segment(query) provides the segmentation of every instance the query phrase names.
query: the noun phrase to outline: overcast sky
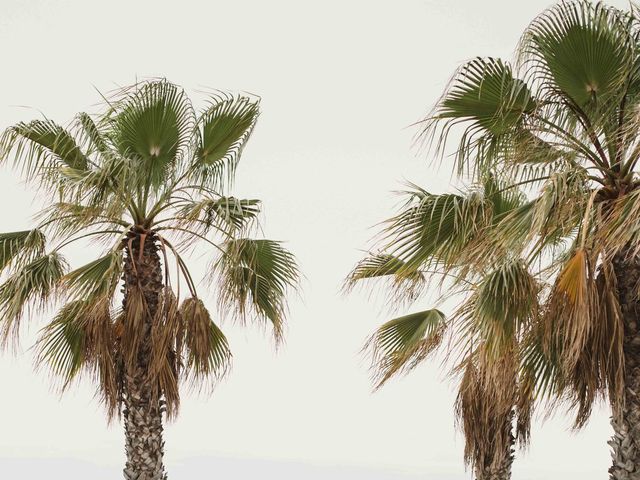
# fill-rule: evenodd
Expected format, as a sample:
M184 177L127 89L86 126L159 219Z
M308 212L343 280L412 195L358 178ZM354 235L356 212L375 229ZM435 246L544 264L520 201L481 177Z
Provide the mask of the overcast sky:
M477 55L510 58L521 31L550 1L442 0L302 0L126 1L1 0L0 5L0 57L3 65L0 93L0 128L42 115L66 124L77 111L94 111L100 92L146 77L162 76L182 85L201 102L197 92L209 87L260 94L263 114L243 156L234 194L263 199L265 233L271 238L284 240L298 257L306 278L302 295L292 301L286 345L274 354L272 340L259 328L242 328L220 319L234 351L234 370L211 397L185 394L180 419L166 429L166 461L171 480L271 478L275 479L460 480L472 478L462 465L463 444L452 415L455 387L435 365L426 365L372 395L366 365L358 353L366 336L387 317L381 302L359 293L341 297L339 285L375 231L370 227L390 215L398 200L392 193L407 179L438 193L452 188L450 167L446 164L437 171L411 149L411 126L435 102L457 65ZM117 478L124 461L121 425L107 425L91 384L81 384L60 398L45 373L34 373L29 348L44 319L32 318L18 355L0 355L0 477L15 480L39 478L74 480ZM569 432L570 420L559 415L535 429L531 449L518 455L513 478L531 480L559 478L603 479L609 464L607 410L601 409L581 433ZM23 229L39 203L13 172L0 172L0 203L3 231ZM91 251L71 251L72 260L90 259ZM430 305L427 297L415 309Z

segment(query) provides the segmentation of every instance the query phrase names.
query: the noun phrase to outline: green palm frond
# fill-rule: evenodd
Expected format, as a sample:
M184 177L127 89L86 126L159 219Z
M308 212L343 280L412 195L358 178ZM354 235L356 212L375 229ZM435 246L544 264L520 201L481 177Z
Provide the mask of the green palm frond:
M510 211L496 217L494 225L485 241L487 248L494 248L498 251L507 252L522 252L526 250L530 236L532 223L534 215L535 201L530 201Z
M491 228L483 230L482 235L469 258L477 258L474 263L486 257L493 259L489 252L498 252L502 255L525 256L532 260L542 258L553 250L563 246L563 242L575 238L576 231L584 218L593 191L584 169L580 167L563 170L553 174L543 182L538 196L530 200L518 195L518 200L507 204L503 211L495 215Z
M78 203L66 202L57 202L42 210L36 217L39 225L42 230L46 231L50 239L66 239L86 229L90 229L94 227L99 227L105 229L112 228L124 230L132 225L123 220L123 212L114 212L103 208L103 206L89 206Z
M434 195L422 190L410 192L410 201L405 209L389 221L384 233L385 250L404 261L409 269L442 265L446 266L457 264L461 252L491 220L492 214L490 207L483 195L477 192L471 192L467 195L449 194Z
M401 302L405 300L411 301L416 299L424 286L426 281L425 275L421 271L409 268L406 262L395 256L383 253L371 254L362 260L355 266L346 279L344 287L347 292L351 290L359 283L363 281L384 278L389 278L392 298Z
M271 323L276 340L280 340L283 333L285 312L286 314L285 298L287 291L297 285L299 278L299 271L293 255L275 241L241 238L226 242L225 252L214 266L214 271L219 274L220 301L223 308L235 311L243 320L250 311Z
M493 161L492 157L503 149L504 140L520 125L526 115L536 109L536 102L529 88L525 82L515 77L510 65L498 59L488 58L477 58L462 66L455 75L447 90L436 106L433 112L424 122L425 127L421 133L422 138L426 140L440 132L437 141L437 150L441 151L447 141L449 133L454 125L461 124L465 126L460 145L456 152L456 167L459 173L472 169L490 169ZM473 162L469 162L469 156L475 153ZM486 161L486 165L479 164ZM482 158L482 162L477 161Z
M189 298L183 302L180 308L180 314L184 323L184 346L187 351L187 360L186 364L187 374L195 380L211 377L217 380L223 377L229 369L232 355L226 338L220 329L212 320L210 315L203 302L196 298Z
M63 380L63 385L68 385L84 367L84 348L85 338L82 326L86 302L78 300L63 306L54 319L42 331L37 345L38 351L37 355L39 364L48 366L53 374Z
M247 226L253 220L255 220L260 212L260 201L256 199L239 199L232 197L223 196L216 201L206 213L209 218L211 223L218 221L228 225L233 228L239 230Z
M193 160L194 177L202 182L215 188L220 188L224 180L231 182L240 154L254 127L259 114L259 101L243 96L233 96L221 94L213 98L208 108L199 117L196 138L196 151Z
M64 305L50 323L43 328L36 344L37 368L47 367L55 378L60 379L62 390L66 390L79 375L86 373L98 382L100 395L106 407L110 418L117 414L117 409L121 399L115 354L116 348L115 324L113 320L108 300L93 298L89 300L74 300Z
M371 367L376 388L380 387L396 374L409 372L419 364L441 344L447 325L444 314L436 309L415 313L394 319L382 325L368 340L364 349L369 352L372 362Z
M514 186L497 177L493 172L489 172L488 174L482 177L479 186L484 196L491 204L491 209L494 220L495 219L505 215L518 208L522 207L527 202L527 197L523 194L519 188L514 188Z
M475 290L468 303L462 307L465 326L469 332L478 331L477 335L484 344L486 352L490 355L499 356L505 348L511 348L514 338L519 338L523 330L534 321L538 311L538 296L540 289L538 283L522 260L517 259L506 261L493 270L485 274ZM465 337L465 342L471 342L473 338L472 334Z
M224 233L229 233L243 230L255 221L260 211L260 201L255 199L238 199L234 197L223 196L218 198L205 197L197 200L183 200L177 214L180 223L201 233L207 233L211 228L215 228Z
M78 299L105 299L110 300L116 292L117 287L121 281L123 273L123 253L121 249L116 249L109 252L104 256L69 272L63 278L64 285L70 297Z
M26 307L30 306L38 310L45 306L51 295L55 293L67 267L66 261L57 251L34 258L29 262L21 266L20 270L14 273L0 285L0 312L2 319L2 325L0 325L0 339L6 341L11 333L16 333L22 316Z
M573 1L563 2L548 10L534 20L525 33L520 48L523 61L533 68L546 94L564 96L579 109L592 108L608 109L619 100L629 76L635 67L634 62L637 47L630 26L631 17L625 13L600 2Z
M79 132L80 143L87 146L87 154L90 155L95 152L103 154L108 154L109 150L108 139L103 133L90 115L84 112L80 112L76 117L76 121Z
M552 242L559 237L567 236L576 229L583 219L590 197L593 192L584 169L579 168L564 170L553 175L543 184L540 194L535 200L532 212L530 233L530 240L536 235L542 236L543 240L548 240Z
M5 159L14 156L14 166L21 171L25 178L30 181L35 180L46 187L58 187L63 183L65 169L70 170L85 171L89 165L89 160L76 143L72 136L63 128L51 120L35 120L28 123L21 122L5 130L0 140L0 159Z
M561 161L569 161L575 158L575 154L565 149L562 144L554 144L548 139L542 139L538 132L522 128L513 136L512 151L505 151L505 160L512 164L547 165L557 166L557 163Z
M46 239L41 230L37 229L14 232L0 233L0 270L4 269L13 263L21 264L44 253Z
M188 98L182 89L164 80L144 82L133 92L126 90L122 100L117 103L112 115L114 143L118 151L122 156L136 160L139 166L140 182L148 181L155 187L160 187L170 171L170 166L179 160L184 154L189 141L189 135L195 121L193 109Z
M543 345L543 334L540 328L529 330L524 337L521 346L522 369L523 373L522 377L524 382L528 382L530 388L534 390L536 397L540 400L555 401L555 396L562 395L563 389L562 369L559 363L559 352L553 348L545 348Z

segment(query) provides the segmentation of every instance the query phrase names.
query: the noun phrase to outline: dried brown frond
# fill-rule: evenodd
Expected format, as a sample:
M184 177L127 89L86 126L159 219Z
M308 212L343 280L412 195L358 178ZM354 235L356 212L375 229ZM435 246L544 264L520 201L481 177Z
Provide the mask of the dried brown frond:
M167 416L172 419L177 414L180 402L179 387L179 378L181 366L180 344L184 329L182 318L178 310L178 301L174 293L169 287L164 287L156 313L151 326L151 357L149 367L150 384L156 386L157 390L156 395L164 397Z
M150 315L146 300L143 291L139 286L129 284L126 294L125 308L123 314L123 333L120 340L120 351L124 361L124 366L128 372L134 372L138 367L138 358L140 349L144 341L146 333L145 326Z
M598 311L597 290L594 271L595 263L591 253L585 248L577 248L564 264L549 295L543 319L544 325L544 339L547 349L551 346L558 346L562 354L565 371L572 370L576 364L592 332Z
M180 314L184 323L184 353L186 360L185 365L187 377L192 379L197 386L203 386L199 381L207 378L215 382L224 376L230 367L231 355L227 340L222 332L212 320L210 315L203 302L197 298L187 298L180 307Z
M469 357L459 368L463 373L456 402L456 415L465 439L465 461L478 472L497 470L511 463L513 455L513 422L515 414L516 394L516 367L517 363L511 355L506 355L499 360L494 359L489 362L482 359L483 354L481 353Z

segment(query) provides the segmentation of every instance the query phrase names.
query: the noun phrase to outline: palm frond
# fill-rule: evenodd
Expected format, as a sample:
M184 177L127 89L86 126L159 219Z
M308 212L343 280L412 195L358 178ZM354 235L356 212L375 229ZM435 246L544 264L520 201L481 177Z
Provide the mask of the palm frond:
M464 460L478 472L493 471L510 464L513 460L512 448L514 441L512 426L515 415L514 406L516 394L516 363L511 355L508 354L498 359L494 359L490 364L491 374L485 373L482 363L478 364L474 357L470 357L461 367L463 373L456 403L456 415L465 439Z
M469 332L477 331L481 341L485 344L484 348L487 353L498 358L505 348L512 348L513 338L518 338L525 327L535 320L538 310L538 295L541 289L522 259L506 261L492 271L486 273L476 288L468 303L461 310L465 312L464 321ZM473 335L467 335L466 342L471 341Z
M271 323L276 340L279 341L282 337L286 312L286 304L285 299L287 291L296 287L299 277L298 267L292 254L283 248L279 242L263 239L239 238L225 243L225 252L214 266L214 272L219 274L220 303L223 309L235 312L241 319L245 319L249 312L255 313L257 317Z
M165 80L143 82L133 92L129 89L124 92L120 100L116 101L111 124L116 148L122 156L137 161L139 170L138 180L143 186L147 182L156 187L160 187L166 179L170 166L175 164L183 156L188 145L190 132L195 121L193 109L188 98L182 89Z
M86 155L82 152L69 132L51 120L35 120L28 123L22 122L6 129L0 139L0 159L5 160L11 156L15 167L19 170L28 181L36 180L45 187L59 187L63 182L64 172L68 170L75 171L85 171L89 165L89 161Z
M35 258L22 266L20 270L8 277L0 286L0 313L3 321L0 327L0 340L6 341L11 334L16 334L19 327L20 321L26 307L31 306L37 311L42 309L50 298L56 291L67 267L66 261L58 252L52 252Z
M477 58L462 66L456 73L451 83L431 114L424 121L424 127L419 136L426 141L438 134L436 150L442 153L452 127L462 124L464 129L460 143L456 151L456 169L460 174L470 171L486 171L492 169L494 156L503 150L505 144L510 145L510 137L526 116L536 108L536 102L527 84L514 76L511 66L501 60L492 58Z
M640 252L640 190L634 190L621 197L602 205L596 215L599 228L595 235L594 243L601 246L611 260L617 254L631 248L629 254L634 255Z
M229 234L238 231L242 231L255 220L260 212L260 201L253 199L238 199L234 197L227 197L211 198L206 196L196 200L183 200L177 213L178 223L203 234L207 233L211 228L215 228L223 233Z
M89 206L74 202L56 202L45 208L38 213L36 217L39 227L46 232L53 239L65 239L84 230L99 226L104 228L113 227L123 230L130 226L123 218L122 212L116 213L103 208L103 206Z
M87 145L87 152L89 155L94 152L109 154L110 151L107 138L100 129L89 114L82 112L76 116L76 121L79 128L79 137L80 143Z
M368 340L365 346L365 351L368 351L372 361L372 370L375 388L379 388L387 382L390 378L399 373L407 373L417 366L439 346L443 338L447 325L446 319L443 313L435 308L397 318L389 321L381 326Z
M566 261L550 293L544 319L545 325L545 343L551 347L556 346L562 353L564 362L563 369L572 370L579 358L589 338L597 318L598 303L595 276L595 263L592 253L583 248L577 248Z
M533 69L547 97L562 96L580 109L607 109L619 102L624 85L635 66L636 44L630 28L631 17L622 11L600 2L571 1L561 3L547 10L533 21L524 34L520 48L521 57L529 69Z
M123 275L123 253L121 249L115 249L108 252L106 255L67 273L63 279L64 284L69 296L76 299L85 299L89 298L110 300L114 295L121 280Z
M409 271L424 268L448 267L459 264L462 251L469 245L480 231L491 222L492 217L491 206L480 192L470 192L466 195L450 194L434 195L422 190L415 190L409 193L408 206L397 215L388 221L383 236L384 250L403 261Z
M198 129L195 140L196 144L196 149L192 165L195 179L214 188L221 188L225 180L229 183L233 178L236 166L243 148L255 125L259 114L259 101L248 97L220 94L211 100L209 107L201 114L198 120Z
M98 393L106 407L110 419L118 413L118 406L121 399L121 383L118 378L116 358L116 338L115 325L109 305L109 299L93 297L89 300L74 300L63 306L52 321L42 329L41 334L36 345L37 368L47 367L55 377L60 379L62 390L67 389L76 378L84 372L92 376L98 383Z
M212 319L203 302L196 298L188 298L181 304L180 311L184 324L184 346L186 350L186 362L187 374L195 380L200 380L204 378L211 378L217 380L223 377L229 369L231 360L231 354L226 337Z
M548 298L541 342L545 355L558 364L553 373L562 380L562 394L576 413L575 428L583 427L589 417L594 403L599 399L605 398L610 399L615 415L619 414L621 406L624 402L624 357L623 346L624 330L621 308L619 303L617 281L612 264L605 259L596 270L592 253L578 248L566 262ZM548 382L548 374L541 379Z
M84 354L84 345L85 341L84 332L82 328L83 316L86 305L84 301L79 300L69 303L62 307L52 322L44 328L38 341L37 346L38 351L37 356L39 365L46 364L54 375L62 378L64 385L68 385L83 367L85 359Z
M46 246L46 239L41 230L37 229L23 231L2 233L0 235L0 271L5 269L13 263L21 264L43 254Z
M425 275L420 270L412 270L406 266L406 262L395 256L383 253L371 254L357 263L346 279L344 286L345 291L350 292L357 284L368 280L384 278L389 279L388 285L392 299L400 302L407 301L413 301L418 297L426 281Z

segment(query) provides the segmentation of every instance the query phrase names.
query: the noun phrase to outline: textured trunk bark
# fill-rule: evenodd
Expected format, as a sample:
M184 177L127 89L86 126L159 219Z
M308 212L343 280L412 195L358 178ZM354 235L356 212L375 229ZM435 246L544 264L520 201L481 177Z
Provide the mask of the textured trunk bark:
M508 422L505 422L504 428L505 430L504 434L508 435L511 442L508 446L508 449L503 454L498 462L492 461L485 462L485 465L480 465L476 466L476 480L509 480L511 477L511 470L514 459L515 445L515 438L512 432L513 428L512 421L512 417L510 417Z
M145 300L147 311L144 320L135 322L141 329L135 365L124 369L123 400L123 416L125 431L126 464L123 475L126 480L166 480L166 475L163 463L164 445L162 416L164 412L163 401L158 397L155 387L149 379L148 371L151 358L151 339L152 323L158 307L163 287L163 278L156 240L151 232L146 237L141 251L141 239L140 232L132 231L129 236L131 251L126 255L124 281L125 281L124 302L125 311L132 288L140 288Z
M640 480L640 333L638 322L640 318L640 258L636 256L619 255L614 260L614 268L617 281L619 302L621 307L624 324L624 381L625 385L624 398L624 404L620 406L620 414L612 417L611 423L614 430L614 435L608 444L612 447L612 465L609 470L610 480Z

